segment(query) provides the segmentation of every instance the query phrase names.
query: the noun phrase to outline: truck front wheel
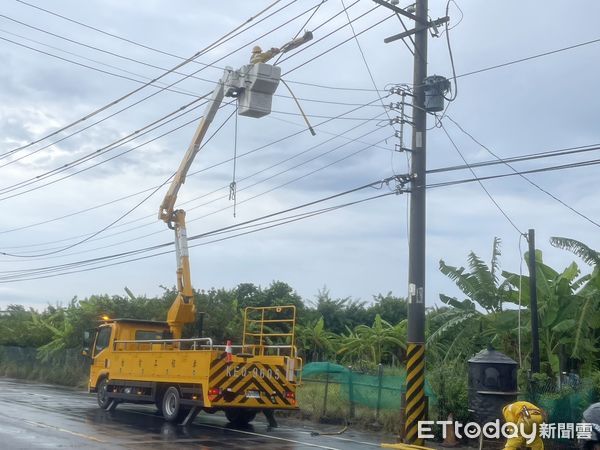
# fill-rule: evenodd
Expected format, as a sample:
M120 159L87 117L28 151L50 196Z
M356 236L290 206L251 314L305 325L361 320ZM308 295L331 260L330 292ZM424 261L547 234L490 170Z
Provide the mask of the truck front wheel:
M251 409L237 408L229 408L225 410L226 419L235 426L242 427L247 426L255 417L257 412Z
M97 400L99 407L103 409L107 409L111 403L111 399L109 398L107 392L108 380L105 376L97 385Z

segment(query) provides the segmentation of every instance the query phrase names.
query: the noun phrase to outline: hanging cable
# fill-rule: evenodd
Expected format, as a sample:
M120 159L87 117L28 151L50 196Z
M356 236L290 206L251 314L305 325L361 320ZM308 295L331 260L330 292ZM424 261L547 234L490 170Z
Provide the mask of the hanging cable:
M358 128L369 123L366 121L362 123L345 130L340 133L331 133L323 130L322 133L331 135L332 137L308 148L266 168L252 174L243 179L246 179L298 157L338 138L342 138L351 142L357 142L367 144L367 142L360 140L360 137L354 139L347 136L347 134ZM0 231L0 235L37 226L56 221L112 204L149 191L157 186L153 186L144 190L123 196L108 202L84 209L68 214L35 223L23 225L10 229ZM221 165L231 162L234 158L229 158L211 166L188 173L188 177L194 176ZM278 139L270 144L263 145L238 156L240 157L247 156L257 151L263 150L272 144L281 143L283 139ZM320 126L332 121L328 120L315 125ZM362 106L369 106L379 100L375 100ZM154 213L143 217L142 219L154 217ZM129 224L141 219L136 220L124 223L118 226ZM295 132L287 137L292 137L301 133ZM383 112L372 118L373 119L382 116ZM281 119L276 119L289 123L294 123ZM356 109L346 112L346 114L355 111ZM202 197L203 196L190 200L191 201ZM182 204L189 203L184 201ZM385 149L384 146L379 148ZM9 248L17 248L15 247L6 247ZM24 246L29 247L30 245Z
M519 367L522 368L523 366L522 358L521 341L521 315L522 293L523 255L521 245L524 234L520 234L518 243L520 264L519 265L519 277L518 300L518 347Z
M513 221L493 197L484 185L480 180L477 181L486 194L491 201L506 219L519 234L523 234ZM445 127L441 121L441 127L444 132L461 158L468 167L474 177L478 177L474 171L469 164L456 144L447 131Z
M237 200L237 187L236 176L237 154L238 128L239 103L239 99L236 99L235 117L234 128L234 144L233 167L232 181L230 184L229 200L234 202L233 207L233 217L236 218Z
M300 34L303 30L305 30L311 20L318 11L320 8L327 0L321 0L321 1L314 10L305 22L304 24L294 36L291 40L295 40ZM283 55L283 53L280 53L275 60L273 64L273 65L277 65L277 64Z
M223 44L224 39L228 38L236 32L281 1L282 0L275 0L275 1L247 20L215 41L160 75L154 78L143 85L133 90L101 107L82 117L42 137L4 153L0 156L11 154L32 146L48 138L56 135L67 129L87 120L92 117L106 110L158 81L202 55L218 46ZM206 66L172 83L165 87L160 88L157 92L151 94L148 98L161 92L189 78L204 69Z
M340 0L342 4L343 9L354 40L360 53L364 64L374 89L378 94L381 103L385 110L385 105L384 105L375 81L374 77L362 48L359 41L347 8L344 2L344 0ZM391 122L391 117L387 114L389 118Z
M282 79L280 80L288 90L289 91L297 106L311 134L315 137L316 133L311 125L298 100L288 84L287 84L285 80Z
M445 23L446 38L447 46L451 63L452 70L453 76L452 78L454 82L454 91L451 98L445 98L450 102L455 100L458 94L457 79L455 68L454 59L450 41L449 32L450 29L448 25L448 20ZM449 17L449 8L450 4L454 0L448 0L446 7L446 12L445 10L446 17Z
M175 173L173 173L161 184L133 207L106 226L77 242L66 246L60 249L44 253L34 255L14 254L4 252L0 252L1 255L20 258L27 258L47 256L59 253L82 244L99 235L119 222L126 217L153 196L157 191L168 183L175 175ZM208 144L212 139L230 119L232 117L233 113L215 130L215 132L203 143L201 148Z
M265 219L269 219L280 215L292 212L311 206L328 201L366 189L374 187L380 187L395 179L400 182L395 176L383 179L325 197L269 214L237 224L231 225L208 232L192 236L187 239L190 241L200 239L229 230L235 230L242 226L257 222ZM47 272L50 269L62 269L73 267L81 266L142 253L170 246L174 243L169 242L157 245L97 258L54 266L29 270L12 270L0 272L2 282L7 282L10 275L15 276ZM399 194L401 191L390 192L345 204L343 206L348 206L372 199L381 198L386 196ZM335 206L323 209L324 213L325 212L337 209ZM189 245L192 247L205 244ZM173 249L163 253L171 253Z
M582 218L600 228L600 223L597 222L579 211L536 183L519 171L506 161L500 157L494 152L484 145L468 132L457 122L449 116L445 116L474 142L489 153L500 162L504 164L511 169L514 173L518 175L530 184L539 190L552 198Z

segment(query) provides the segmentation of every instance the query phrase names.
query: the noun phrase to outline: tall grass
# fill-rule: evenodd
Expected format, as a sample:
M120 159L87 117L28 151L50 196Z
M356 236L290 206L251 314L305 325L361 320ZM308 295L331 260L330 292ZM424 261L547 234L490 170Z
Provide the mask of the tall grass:
M58 352L43 362L38 356L38 351L34 348L10 347L0 347L0 376L45 382L53 384L82 387L86 385L89 371L89 366L86 360L78 354L76 350L66 350Z
M333 423L341 423L348 422L363 428L376 428L392 433L398 433L400 424L400 411L381 409L378 418L375 409L356 404L353 408L342 389L347 389L347 385L334 383L328 383L327 388L327 396L325 396L326 384L323 380L317 381L305 381L297 388L297 397L302 417L316 422Z

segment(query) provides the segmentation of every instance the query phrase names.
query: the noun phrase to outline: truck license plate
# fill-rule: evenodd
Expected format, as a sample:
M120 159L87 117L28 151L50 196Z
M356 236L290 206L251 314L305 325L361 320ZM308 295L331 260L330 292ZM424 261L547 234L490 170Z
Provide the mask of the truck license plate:
M255 390L249 390L251 391L246 391L246 398L260 398L260 392Z

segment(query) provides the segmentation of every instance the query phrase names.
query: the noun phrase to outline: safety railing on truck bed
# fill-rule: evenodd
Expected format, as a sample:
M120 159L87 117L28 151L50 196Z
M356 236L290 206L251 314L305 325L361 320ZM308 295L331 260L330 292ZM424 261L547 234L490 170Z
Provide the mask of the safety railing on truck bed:
M211 338L192 338L188 339L159 339L137 340L114 340L113 347L113 351L152 351L171 350L173 349L191 351L202 350L214 350L227 351L227 345L215 345ZM296 353L296 349L288 345L267 345L262 347L262 354L270 356L287 356L291 353ZM257 351L254 346L234 345L230 345L232 354L239 355L256 355Z
M179 350L211 350L215 347L211 338L192 338L190 339L161 339L139 340L115 340L113 343L113 351L154 351L178 349Z
M296 306L274 306L272 307L246 307L244 314L243 348L250 349L253 356L264 355L268 355L271 348L279 348L280 355L295 358L296 354L296 349L294 345L295 336Z

